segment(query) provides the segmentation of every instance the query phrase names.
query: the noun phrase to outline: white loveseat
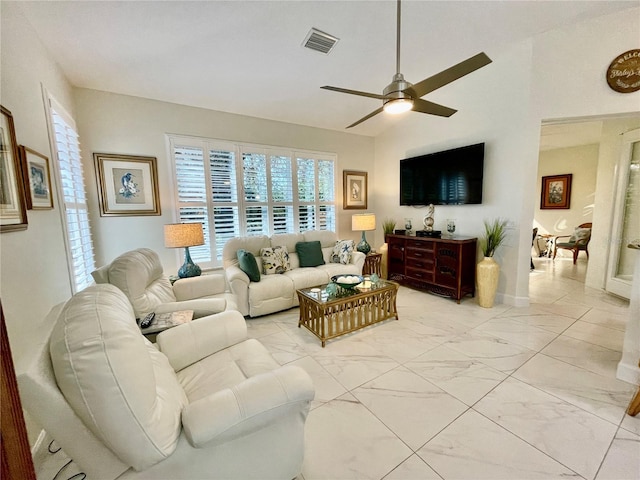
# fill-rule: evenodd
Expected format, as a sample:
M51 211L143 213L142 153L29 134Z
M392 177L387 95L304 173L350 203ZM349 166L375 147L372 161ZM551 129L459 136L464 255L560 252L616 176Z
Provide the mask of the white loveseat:
M338 238L335 232L314 230L296 234L278 234L271 236L254 236L233 238L226 243L223 249L223 264L231 291L236 297L238 310L245 316L255 317L291 308L299 304L295 290L328 283L333 275L347 274L361 275L366 255L354 250L349 264L331 263L331 255ZM243 249L254 254L259 268L262 272L261 248L287 246L291 269L281 274L260 275L260 282L252 282L247 274L239 268L237 254L238 250ZM301 267L295 246L299 242L312 242L319 240L325 264L314 267Z
M93 285L75 295L63 306L54 307L45 323L53 332L37 346L30 365L17 375L23 406L91 479L293 479L300 473L303 459L304 424L315 392L309 375L299 367L278 365L260 342L246 338L246 322L238 311L227 311L172 328L158 335L157 346L150 343L137 327L132 307L125 295L113 285Z

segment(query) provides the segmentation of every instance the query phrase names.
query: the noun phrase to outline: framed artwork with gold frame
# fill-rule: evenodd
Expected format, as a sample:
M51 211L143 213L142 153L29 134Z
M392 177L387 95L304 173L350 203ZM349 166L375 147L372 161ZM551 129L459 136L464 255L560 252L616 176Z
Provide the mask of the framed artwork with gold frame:
M28 227L27 211L25 196L24 185L12 113L4 107L0 106L1 113L0 128L0 233L23 230Z
M343 172L343 209L367 209L368 172L345 170Z
M160 215L161 211L158 188L157 161L155 157L99 153L94 153L94 158L99 196L100 216L137 216Z

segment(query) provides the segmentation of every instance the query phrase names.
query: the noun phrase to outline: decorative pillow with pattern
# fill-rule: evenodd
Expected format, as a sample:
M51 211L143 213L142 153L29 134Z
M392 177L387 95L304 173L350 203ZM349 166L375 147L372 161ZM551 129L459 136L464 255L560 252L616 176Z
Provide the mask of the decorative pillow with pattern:
M331 256L331 262L334 263L349 264L355 247L355 242L352 240L338 240L333 248Z
M290 265L289 254L286 246L277 246L275 247L261 248L261 254L263 266L263 272L265 275L274 274L281 274L290 269Z

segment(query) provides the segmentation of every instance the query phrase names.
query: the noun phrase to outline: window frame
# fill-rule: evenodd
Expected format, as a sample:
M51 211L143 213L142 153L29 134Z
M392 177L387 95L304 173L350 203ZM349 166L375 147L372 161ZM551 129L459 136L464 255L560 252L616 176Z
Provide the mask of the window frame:
M87 191L86 171L83 164L78 131L75 120L62 104L53 97L43 85L42 89L51 151L55 156L55 161L51 162L56 180L56 194L60 208L60 216L63 227L63 240L65 248L69 282L72 294L77 293L93 283L92 272L96 269L95 257ZM77 166L82 172L82 195L84 202L75 202L76 207L80 211L76 218L80 225L80 229L86 231L80 235L82 261L78 264L74 259L74 250L68 213L70 203L65 198L63 177L60 162L60 156L55 125L54 112L65 122L66 126L72 130L77 140ZM80 269L80 274L75 272Z
M338 211L336 198L338 159L335 153L249 143L172 134L167 134L167 147L170 160L174 202L173 209L176 221L181 221L180 209L186 206L186 202L181 202L178 187L178 176L175 152L177 148L201 148L204 167L206 202L197 205L206 207L209 230L208 236L210 260L196 260L203 269L222 266L222 249L216 247L215 219L213 213L215 207L232 206L238 209L238 236L247 236L247 224L246 209L251 206L266 207L267 220L259 234L271 235L284 232L275 230L274 207L291 207L293 219L291 233L300 231L299 206L314 206L313 229L321 228L320 218L327 218L327 214L322 211L325 206L333 213L333 220L326 225L335 231L338 221ZM211 178L211 159L209 154L213 151L222 151L233 152L235 164L237 198L235 202L215 202L213 198L213 188ZM266 201L251 202L245 198L244 173L244 155L264 155L267 182ZM292 201L273 201L271 157L285 157L290 159ZM314 160L314 201L300 201L298 197L298 159ZM321 200L319 173L318 165L320 161L328 161L333 163L332 200Z

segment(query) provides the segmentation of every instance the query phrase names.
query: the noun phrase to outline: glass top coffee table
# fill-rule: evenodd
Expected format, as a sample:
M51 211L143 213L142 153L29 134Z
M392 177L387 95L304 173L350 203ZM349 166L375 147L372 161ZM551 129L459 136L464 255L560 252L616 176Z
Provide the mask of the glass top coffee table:
M345 289L337 286L337 292L329 294L326 284L311 288L305 288L297 290L300 307L299 327L304 326L321 340L323 348L327 340L358 330L393 317L398 318L396 306L396 299L398 287L397 283L380 279L375 284L366 279L361 285L351 289Z

